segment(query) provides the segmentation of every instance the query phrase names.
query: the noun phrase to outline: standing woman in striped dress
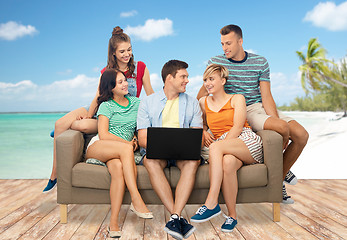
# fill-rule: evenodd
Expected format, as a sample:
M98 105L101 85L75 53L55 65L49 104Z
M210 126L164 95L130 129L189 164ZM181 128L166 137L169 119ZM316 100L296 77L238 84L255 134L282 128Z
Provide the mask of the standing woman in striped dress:
M220 229L224 232L231 232L237 224L236 215L236 200L238 188L237 175L237 170L245 164L263 163L262 139L253 132L246 119L246 105L245 98L240 94L227 94L224 89L224 86L228 77L228 71L224 66L213 64L207 67L203 76L204 86L210 96L200 98L199 102L203 112L205 147L209 149L209 161L210 189L204 205L198 209L197 213L191 218L191 222L204 222L221 213L218 200L221 187L228 211L228 217Z

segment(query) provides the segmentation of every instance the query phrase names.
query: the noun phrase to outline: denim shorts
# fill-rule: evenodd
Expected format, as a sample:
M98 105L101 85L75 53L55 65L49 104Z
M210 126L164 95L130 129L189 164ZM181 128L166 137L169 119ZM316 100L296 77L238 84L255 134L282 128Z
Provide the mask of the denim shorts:
M177 167L177 160L175 159L169 159L168 161L167 159L167 164L166 166L167 168L172 167ZM147 155L145 153L142 157L141 161L137 164L139 165L143 165L143 161L145 156ZM205 160L201 157L200 159L200 165L203 165L205 162ZM194 161L195 160L192 160L190 161ZM195 161L199 161L199 160L197 160ZM178 161L180 161L179 159Z

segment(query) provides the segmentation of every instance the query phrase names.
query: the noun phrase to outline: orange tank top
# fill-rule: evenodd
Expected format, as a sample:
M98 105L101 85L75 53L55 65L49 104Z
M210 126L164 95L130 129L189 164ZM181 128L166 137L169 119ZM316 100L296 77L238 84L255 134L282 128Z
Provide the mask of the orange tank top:
M217 112L212 111L208 106L207 101L207 97L205 98L205 102L206 120L209 127L215 138L217 139L221 136L226 132L230 131L234 124L233 119L234 121L234 109L231 105L231 101L230 101L233 96L232 96L222 108ZM250 127L247 121L247 119L243 127Z

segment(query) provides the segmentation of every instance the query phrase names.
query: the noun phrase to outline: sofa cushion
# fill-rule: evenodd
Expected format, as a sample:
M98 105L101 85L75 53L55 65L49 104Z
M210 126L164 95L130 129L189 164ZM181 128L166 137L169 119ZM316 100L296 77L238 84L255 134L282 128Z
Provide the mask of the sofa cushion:
M239 188L243 188L260 187L267 185L267 169L265 164L256 164L252 165L243 166L238 172L238 180ZM204 164L198 168L194 188L199 189L209 189L210 184L209 177L209 164ZM171 187L175 188L177 186L180 175L180 171L177 167L172 167L170 172L171 182Z
M108 171L107 167L80 162L73 167L72 172L72 187L79 187L99 189L106 189L106 190L110 188L111 177ZM145 190L152 189L152 185L151 185L148 173L144 166L137 165L137 185L140 190ZM168 179L169 177L169 169L165 167L165 174Z

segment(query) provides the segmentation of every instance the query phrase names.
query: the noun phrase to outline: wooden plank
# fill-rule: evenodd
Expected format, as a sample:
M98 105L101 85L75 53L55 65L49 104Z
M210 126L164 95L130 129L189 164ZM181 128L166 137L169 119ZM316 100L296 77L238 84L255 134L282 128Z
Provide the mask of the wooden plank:
M101 224L105 218L110 209L110 205L105 205L99 204L101 205L94 205L91 211L87 217L83 222L81 225L70 239L70 240L89 239L93 239L98 231L99 228Z
M343 239L336 234L332 232L328 229L322 226L303 214L295 210L295 207L291 207L290 205L284 205L283 203L282 210L283 208L282 214L286 215L289 218L294 221L302 227L313 235L320 239L328 239L332 240L333 239L337 239L341 240Z
M276 222L277 226L278 225L285 230L292 236L296 239L301 239L310 240L317 239L316 237L307 231L294 221L286 216L287 215L282 214L280 222ZM263 214L269 218L273 217L272 216L271 212L272 208L271 204L267 203L259 203L259 208L258 208Z
M221 240L228 239L244 240L245 239L241 234L237 228L237 227L230 233L225 233L221 231L221 227L223 223L224 223L226 219L223 215L224 212L226 215L228 212L225 204L220 204L221 208L224 209L223 213L212 219L210 221L211 223L218 235Z
M22 240L31 240L33 239L38 240L43 238L60 222L59 211L59 206L56 206L54 210L52 211L42 219L34 226L18 239ZM68 207L68 212L76 206L73 204L69 204Z
M296 188L300 188L300 192L308 194L304 196L309 197L312 199L316 198L318 203L319 202L323 201L331 204L334 209L335 209L342 214L347 215L346 201L343 200L339 198L320 191L310 186L303 184L292 186L286 185L288 191L295 191ZM292 197L295 202L295 196L293 195Z
M206 221L208 222L200 223L192 223L192 225L196 227L196 232L195 230L194 235L197 240L204 239L220 239L218 234L215 230L214 226L212 225L210 221ZM189 207L186 207L185 210L189 219L195 214L197 210L201 205L189 205Z
M21 207L17 209L17 210L10 213L6 216L0 220L0 234L5 231L19 221L30 213L42 204L44 204L44 202L42 202L42 198L41 196L37 196L37 197L30 201L29 201ZM55 199L55 194L49 194L47 195L46 196L46 202L48 201L49 202Z
M347 201L347 188L343 182L347 182L347 180L341 180L340 179L339 184L334 183L334 181L328 180L310 180L312 181L306 181L304 185L312 187L321 192L323 192L329 195L330 196L334 196L338 198L342 199L345 201Z
M165 231L163 229L166 223L165 220L165 214L164 205L147 205L148 209L153 213L154 218L152 219L148 219L145 221L144 236L144 240L150 240L155 239L162 240L167 239L167 235Z
M81 224L89 214L93 207L93 205L77 205L69 212L68 217L68 224L57 224L43 239L49 240L53 239L66 240L70 239Z
M333 196L330 196L325 193L321 193L321 192L317 190L302 184L303 185L294 186L290 186L290 191L300 196L301 199L309 199L315 202L320 205L320 204L324 203L325 205L329 206L329 208L346 216L347 216L347 214L346 201L342 201L342 200ZM296 197L297 196L293 195L292 197L295 201Z
M310 195L308 196L299 191L301 190L299 189L295 189L294 194L295 192L295 196L300 196L296 198L296 202L297 202L305 206L322 215L330 218L336 222L346 227L347 227L347 216L344 215L338 212L338 209L334 210L334 208L331 203L332 202L326 202L316 198L315 197Z
M346 227L338 223L337 223L328 217L323 215L319 212L317 212L313 210L309 207L298 202L294 204L296 205L289 205L286 209L292 208L290 209L294 209L307 217L321 226L329 230L334 233L332 236L338 235L336 237L340 236L344 239L347 239L347 232ZM324 209L324 206L320 207Z
M258 209L263 206L260 204L256 203L254 204L242 204L237 210L239 216L240 222L238 223L241 234L245 236L244 229L241 229L246 222L245 228L250 229L246 231L249 235L249 231L253 231L262 237L256 239L276 239L280 240L285 239L294 239L287 231L283 229L275 222L273 222L273 219L266 216ZM247 221L250 216L251 222Z
M13 211L19 208L28 202L37 197L37 196L42 194L40 190L43 186L43 181L37 181L27 180L31 182L30 187L27 187L21 191L18 192L12 196L7 198L2 201L0 211L0 219L11 213Z
M134 213L129 210L131 209L129 209L126 216L123 227L122 228L122 239L143 239L144 228L145 224L145 219L140 218Z
M34 210L24 217L14 225L9 228L1 234L0 235L0 239L16 239L18 238L31 228L39 221L54 209L57 205L56 200L52 199L48 201L47 200L40 204L39 207Z
M1 186L0 200L0 204L3 205L5 205L9 203L10 202L16 201L16 200L21 198L21 196L26 195L22 193L22 191L32 187L32 185L42 184L42 181L34 180L16 180L9 186L5 187Z
M107 231L109 224L111 212L109 209L108 213L107 213L105 218L100 226L100 227L93 240L102 240L107 239L108 233ZM121 210L122 212L122 209Z

